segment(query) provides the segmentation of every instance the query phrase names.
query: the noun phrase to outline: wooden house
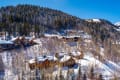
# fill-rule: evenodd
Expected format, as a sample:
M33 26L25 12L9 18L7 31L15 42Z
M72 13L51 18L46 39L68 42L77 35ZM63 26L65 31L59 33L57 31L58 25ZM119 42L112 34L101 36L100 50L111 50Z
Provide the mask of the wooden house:
M35 59L30 61L29 64L29 66L31 70L36 69L45 69L54 68L55 66L64 67L73 67L76 63L73 57L72 57L68 55L63 55L63 57L59 58L59 56L60 55L56 54L56 59L50 58L48 56L39 58L40 59ZM58 57L58 58L57 59L57 57Z
M0 40L0 50L6 50L14 48L14 43L10 41L2 40Z
M59 62L58 61L54 59L46 58L43 57L39 60L33 60L33 61L29 63L29 66L31 70L36 68L39 69L46 69L51 68L58 64Z
M34 41L34 39L27 37L26 37L22 36L24 37L19 37L15 38L12 40L14 43L16 48L21 47L25 47L30 46L36 44Z

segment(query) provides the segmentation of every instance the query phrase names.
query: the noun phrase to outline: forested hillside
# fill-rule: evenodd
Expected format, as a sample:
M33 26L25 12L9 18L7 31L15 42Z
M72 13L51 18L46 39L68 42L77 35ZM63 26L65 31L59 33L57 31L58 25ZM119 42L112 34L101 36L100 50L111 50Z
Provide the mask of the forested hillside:
M58 10L55 10L43 7L31 5L18 5L16 6L11 6L1 7L0 10L0 64L1 62L0 69L0 80L88 80L120 80L120 75L119 77L120 71L120 26L119 28L120 23L115 24L115 25L110 22L110 21L103 19L82 19L63 12Z
M82 30L92 35L95 41L99 40L103 42L106 39L111 38L115 38L113 39L119 38L119 32L118 32L113 28L117 27L115 26L111 23L109 21L102 19L98 19L101 21L99 22L95 22L91 20L91 23L90 20L86 21L88 20L81 19L74 16L69 15L60 11L47 8L39 7L40 6L26 5L16 5L18 6L14 6L2 7L0 9L0 31L6 31L10 33L8 34L15 34L13 33L17 32L21 35L29 35L30 32L34 32L38 34L36 35L41 35L41 33L48 32L60 32L66 29L73 29Z

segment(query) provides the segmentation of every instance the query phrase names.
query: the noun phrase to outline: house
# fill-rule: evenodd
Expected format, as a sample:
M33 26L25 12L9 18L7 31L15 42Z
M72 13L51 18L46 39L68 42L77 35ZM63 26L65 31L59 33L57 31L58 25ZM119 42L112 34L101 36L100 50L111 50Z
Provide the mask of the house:
M13 49L14 47L14 43L13 42L4 40L0 40L0 50L4 50Z
M26 47L36 44L34 41L34 39L30 37L26 37L22 36L21 37L17 37L12 39L11 41L14 42L16 48L23 47L21 46Z
M74 58L76 58L80 59L84 56L82 54L76 55L72 56L74 55L70 55L65 53L56 53L55 55L51 56L42 56L38 57L35 59L33 59L29 60L29 66L31 70L36 69L44 69L53 68L57 66L58 67L70 67L70 68L74 66L75 64L76 66L76 62Z
M36 69L34 68L40 69L44 69L51 68L58 64L57 58L56 58L53 56L47 56L43 57L45 56L39 56L41 57L37 57L36 59L31 59L29 62L29 66L31 70Z

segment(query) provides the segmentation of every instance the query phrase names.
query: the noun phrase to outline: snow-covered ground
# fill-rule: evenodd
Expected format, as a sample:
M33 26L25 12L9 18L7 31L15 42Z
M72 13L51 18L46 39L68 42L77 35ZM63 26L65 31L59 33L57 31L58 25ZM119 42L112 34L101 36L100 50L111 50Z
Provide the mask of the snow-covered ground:
M120 27L116 28L114 28L116 31L120 31Z
M94 23L95 22L101 22L100 19L92 19Z
M120 26L120 22L117 22L113 25Z
M90 22L100 23L102 21L99 19L94 18L96 19L88 19L85 21Z
M87 67L88 70L90 67L94 67L95 71L93 72L97 73L102 74L105 80L109 80L115 77L113 76L116 75L118 76L116 77L120 77L119 75L120 73L120 66L115 63L111 61L106 60L105 62L102 62L95 58L93 57L95 56L89 55L85 55L83 59L78 61L78 63L80 63L83 68L86 67Z
M120 73L120 65L115 63L112 61L105 59L105 61L100 61L98 58L94 57L92 53L91 52L85 53L83 54L85 54L83 58L84 59L76 60L76 63L78 63L78 65L81 65L82 72L83 74L88 71L89 71L91 67L94 67L94 72L97 74L102 74L105 80L109 80L115 77L113 76L116 75L118 76L116 77L120 77L119 75ZM41 51L41 47L43 46L42 42L46 42L48 40L44 41L44 39L37 39L34 41L38 42L39 45L32 46L26 49L16 50L12 51L8 52L10 51L1 52L0 54L2 57L3 62L5 67L5 73L4 78L5 76L6 80L18 80L17 78L19 77L15 74L14 67L12 67L12 65L13 57L22 52L24 53L26 59L28 60L34 58L36 57L34 56L37 56L42 55L40 51ZM66 52L62 52L60 53L59 54L59 55L64 56L62 60L61 58L61 62L70 59L70 56L65 55L68 53ZM64 77L68 76L67 75L67 70L70 68L66 67L63 67L62 70L63 75L64 73ZM79 67L80 66L74 66L73 68L76 75L77 75ZM104 48L100 47L100 54L101 56L105 56L104 53ZM73 51L74 52L71 54L76 55L82 54L81 53ZM59 73L58 71L54 71L53 74L54 76ZM49 56L48 57L49 59L53 59L53 57ZM44 59L40 57L37 59L42 60ZM44 51L47 49L44 49L43 53L45 53L48 51ZM30 63L32 63L35 61L33 60L32 62L32 59ZM73 43L71 45L75 44L77 43Z
M94 57L93 55L85 55L83 59L80 60L76 60L77 63L79 63L77 64L81 66L82 73L84 74L85 73L89 73L90 70L93 66L94 70L94 72L97 76L97 74L102 74L102 75L104 79L105 80L109 80L113 79L116 74L118 78L119 76L120 78L119 74L120 74L119 70L120 72L120 66L115 63L111 61L107 61L107 60L104 62L102 62L95 58ZM65 78L67 77L67 72L69 68L67 67L63 67L62 69L62 73ZM79 66L73 67L74 71L73 71L76 76L78 74ZM59 71L54 71L53 74L53 76L57 76L55 75L59 74Z

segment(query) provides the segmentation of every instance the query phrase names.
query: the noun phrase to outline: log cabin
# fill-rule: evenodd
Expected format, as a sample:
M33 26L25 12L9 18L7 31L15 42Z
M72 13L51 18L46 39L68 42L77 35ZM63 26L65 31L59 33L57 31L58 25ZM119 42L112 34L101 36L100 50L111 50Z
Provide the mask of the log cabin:
M36 69L34 68L40 69L44 69L51 68L58 64L59 63L56 58L55 58L51 56L47 56L45 57L40 57L36 59L33 59L29 61L29 66L31 70Z
M29 63L29 66L31 70L35 69L36 68L42 70L40 69L45 69L54 67L57 63L57 61L51 61L47 59L44 61L40 62L40 61L33 63Z
M25 36L21 37L14 38L10 41L14 42L16 48L18 48L22 46L25 47L30 46L36 44L34 41L34 39L27 37L23 37Z
M3 50L13 49L14 47L14 43L10 41L2 40L0 40L0 48L1 52Z
M76 63L74 59L70 56L69 55L65 55L64 57L59 60L57 58L55 59L51 59L47 57L45 58L40 59L42 60L34 60L36 59L29 61L29 66L31 70L36 69L36 68L42 70L40 69L45 69L54 68L55 66L64 67L73 67Z

